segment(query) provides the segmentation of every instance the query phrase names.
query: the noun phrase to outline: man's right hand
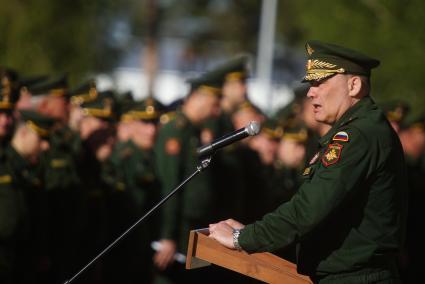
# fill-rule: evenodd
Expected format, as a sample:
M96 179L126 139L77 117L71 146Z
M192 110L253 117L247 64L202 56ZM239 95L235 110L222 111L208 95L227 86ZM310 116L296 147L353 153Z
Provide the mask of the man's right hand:
M160 245L160 250L157 251L154 256L153 259L155 266L160 270L164 270L170 265L174 262L174 256L176 252L176 245L175 241L168 239L163 239L159 241Z

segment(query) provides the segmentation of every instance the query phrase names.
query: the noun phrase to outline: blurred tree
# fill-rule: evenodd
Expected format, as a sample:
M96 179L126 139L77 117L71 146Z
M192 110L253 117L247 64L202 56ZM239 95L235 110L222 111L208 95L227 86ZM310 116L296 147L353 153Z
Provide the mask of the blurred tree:
M296 1L284 0L279 3L279 21L277 29L280 34L279 40L301 49L307 39L319 39L324 41L333 42L359 49L381 60L381 65L373 74L373 93L378 101L396 98L402 99L414 106L414 112L425 112L425 100L422 73L422 68L425 61L425 54L423 46L425 41L425 2L420 0L403 1L399 0L367 0L355 1L333 0L314 1L302 0Z
M0 0L0 33L2 37L0 44L0 64L13 67L21 71L24 75L34 73L70 72L74 79L90 72L109 70L115 63L119 57L119 49L114 46L111 36L113 31L115 19L120 10L115 1L109 0L100 1L68 0L57 1L53 0L30 0L12 1Z

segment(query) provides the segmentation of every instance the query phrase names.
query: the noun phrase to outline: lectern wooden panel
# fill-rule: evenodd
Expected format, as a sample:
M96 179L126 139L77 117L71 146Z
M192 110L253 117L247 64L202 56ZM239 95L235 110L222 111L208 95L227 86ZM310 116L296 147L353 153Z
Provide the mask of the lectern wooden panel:
M303 284L312 283L309 277L297 273L295 264L278 257L270 253L255 253L251 254L229 249L223 246L216 241L207 236L209 230L194 230L190 232L189 241L186 264L186 269L192 269L205 266L212 264L211 263L268 283Z

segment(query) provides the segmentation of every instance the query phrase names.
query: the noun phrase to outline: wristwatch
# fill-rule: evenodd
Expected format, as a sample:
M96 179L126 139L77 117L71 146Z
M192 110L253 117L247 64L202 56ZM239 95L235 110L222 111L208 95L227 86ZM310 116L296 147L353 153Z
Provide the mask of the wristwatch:
M240 233L240 229L233 229L233 244L235 249L241 251L242 249L242 248L239 244L238 238L239 238Z

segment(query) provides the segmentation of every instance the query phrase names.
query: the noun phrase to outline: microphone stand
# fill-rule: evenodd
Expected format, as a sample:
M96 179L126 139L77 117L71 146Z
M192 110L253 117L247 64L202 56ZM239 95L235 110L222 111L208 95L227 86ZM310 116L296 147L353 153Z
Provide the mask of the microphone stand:
M164 203L171 197L182 187L201 172L207 168L210 164L212 157L208 156L209 157L203 157L200 163L197 167L195 171L167 195L155 205L143 216L132 225L123 233L118 237L109 245L80 270L75 274L68 280L67 280L62 284L68 284L72 282L101 257L110 250L120 241L135 228L135 227L149 216Z

